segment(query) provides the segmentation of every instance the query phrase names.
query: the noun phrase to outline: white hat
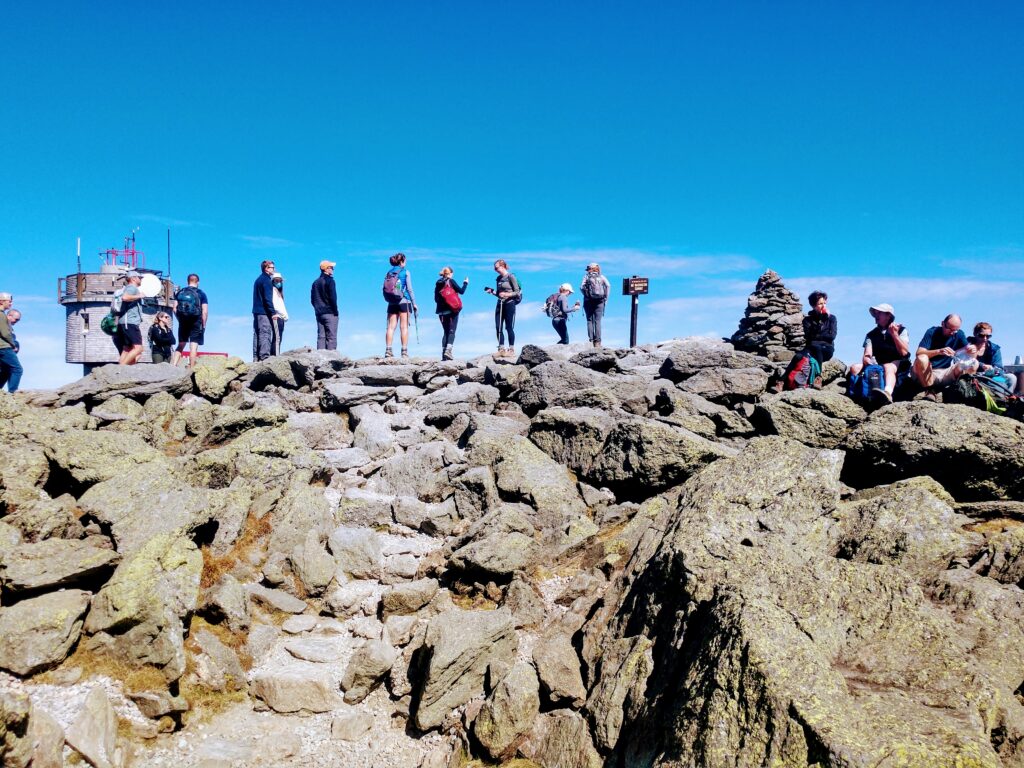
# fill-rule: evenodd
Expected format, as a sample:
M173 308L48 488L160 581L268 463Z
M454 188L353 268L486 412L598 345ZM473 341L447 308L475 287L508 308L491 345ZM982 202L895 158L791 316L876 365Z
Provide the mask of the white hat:
M284 279L280 272L274 272L272 276L272 279L279 279L283 281Z
M869 308L869 313L874 317L878 315L876 313L885 312L895 318L895 312L892 305L886 303L882 303Z
M566 291L569 293L573 293L573 291L572 286L568 283L563 283L560 287L560 291Z

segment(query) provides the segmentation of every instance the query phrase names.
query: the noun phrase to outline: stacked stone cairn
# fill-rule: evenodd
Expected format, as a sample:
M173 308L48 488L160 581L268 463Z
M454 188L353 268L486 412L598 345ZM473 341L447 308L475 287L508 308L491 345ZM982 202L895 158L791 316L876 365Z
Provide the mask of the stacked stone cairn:
M758 280L754 293L749 296L746 309L737 331L730 339L736 349L765 356L774 361L788 361L793 353L805 347L802 322L803 314L800 297L785 287L781 277L772 270L767 270Z

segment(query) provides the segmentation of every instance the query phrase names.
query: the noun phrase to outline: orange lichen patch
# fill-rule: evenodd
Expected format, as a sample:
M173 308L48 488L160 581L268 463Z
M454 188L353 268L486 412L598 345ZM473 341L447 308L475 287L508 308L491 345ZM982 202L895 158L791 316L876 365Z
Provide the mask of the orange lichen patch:
M990 535L1004 532L1024 526L1024 521L1008 518L996 518L994 519L970 523L963 526L964 530Z

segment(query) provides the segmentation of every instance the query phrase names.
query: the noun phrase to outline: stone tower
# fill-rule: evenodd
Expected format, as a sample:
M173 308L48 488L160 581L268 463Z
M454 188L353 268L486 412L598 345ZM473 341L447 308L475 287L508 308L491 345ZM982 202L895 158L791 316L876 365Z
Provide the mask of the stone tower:
M794 352L804 348L804 337L802 324L803 314L800 297L785 287L780 276L772 270L768 270L759 278L754 292L749 296L746 309L738 329L730 339L737 349L763 355L775 361L788 361Z

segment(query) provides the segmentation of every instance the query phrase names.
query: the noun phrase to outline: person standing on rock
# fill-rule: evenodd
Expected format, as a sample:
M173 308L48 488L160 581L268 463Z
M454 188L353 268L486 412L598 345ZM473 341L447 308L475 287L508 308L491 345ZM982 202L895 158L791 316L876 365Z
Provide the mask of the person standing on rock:
M569 283L563 283L559 288L558 293L550 296L545 307L552 320L552 325L559 337L558 345L569 345L567 326L567 322L570 314L579 310L581 306L579 301L570 307L568 298L574 291Z
M277 318L273 303L274 297L271 275L275 273L275 265L273 261L265 260L261 263L261 273L254 282L253 291L253 362L264 360L271 356L273 348L274 328Z
M13 331L13 325L17 323L20 318L20 312L10 308L13 301L12 293L0 292L0 387L6 384L10 393L17 391L23 373L23 369L17 354L18 350L18 344Z
M152 359L155 364L168 362L172 361L172 350L175 343L175 336L173 331L171 317L169 313L161 311L157 313L148 333Z
M602 337L601 328L607 302L611 292L611 285L605 276L601 272L599 264L593 263L587 265L584 277L580 287L583 298L583 309L587 322L588 338L594 348L600 349L602 345Z
M516 307L522 300L522 294L521 287L515 275L511 273L505 260L499 259L494 262L494 269L497 274L495 289L485 287L484 291L498 298L495 309L495 321L498 349L494 357L514 357ZM506 332L508 339L508 348L505 347Z
M273 293L272 301L275 313L272 329L273 333L273 355L280 355L284 329L288 316L283 296L284 284L284 278L280 273L276 272L271 276Z
M926 391L925 398L934 401L938 399L937 393L939 389L954 382L959 376L959 371L952 361L958 350L967 349L972 354L974 350L961 328L962 322L960 316L952 313L947 315L939 326L932 327L927 330L919 343L912 369L912 376Z
M115 346L119 352L119 365L135 365L141 357L143 349L141 326L143 321L142 304L144 297L139 287L141 283L141 274L134 270L129 270L124 277L126 285L114 294L115 299L120 299L121 308L114 340Z
M386 274L383 290L384 297L388 303L385 358L393 358L392 344L396 324L399 328L401 345L401 358L408 358L408 330L410 313L419 313L415 300L410 271L406 267L406 257L404 253L396 253L389 259L391 267Z
M816 359L820 367L833 358L834 352L834 342L837 335L837 317L830 313L827 306L828 294L822 291L813 291L809 297L809 303L811 310L803 319L803 326L806 349L810 355Z
M848 372L851 377L858 374L868 365L880 365L884 372L884 388L880 391L891 404L894 391L900 377L910 370L910 348L907 328L895 322L895 312L892 304L882 303L868 309L877 326L867 333L863 345L863 356L861 362L851 364Z
M453 278L453 271L451 267L445 266L440 272L434 288L434 297L436 305L436 312L438 316L443 330L442 345L442 360L453 360L453 348L459 317L462 307L462 301L460 296L464 294L469 284L469 277L464 278L461 287Z
M317 326L317 350L337 350L337 333L339 314L337 299L337 293L334 275L335 262L324 260L320 262L320 275L313 283L311 287L311 303L313 307Z
M199 287L200 277L193 272L187 276L187 285L179 290L175 295L172 307L178 322L178 336L177 345L170 361L175 367L180 360L186 344L190 346L189 367L193 369L198 353L198 347L203 345L208 317L208 297Z

